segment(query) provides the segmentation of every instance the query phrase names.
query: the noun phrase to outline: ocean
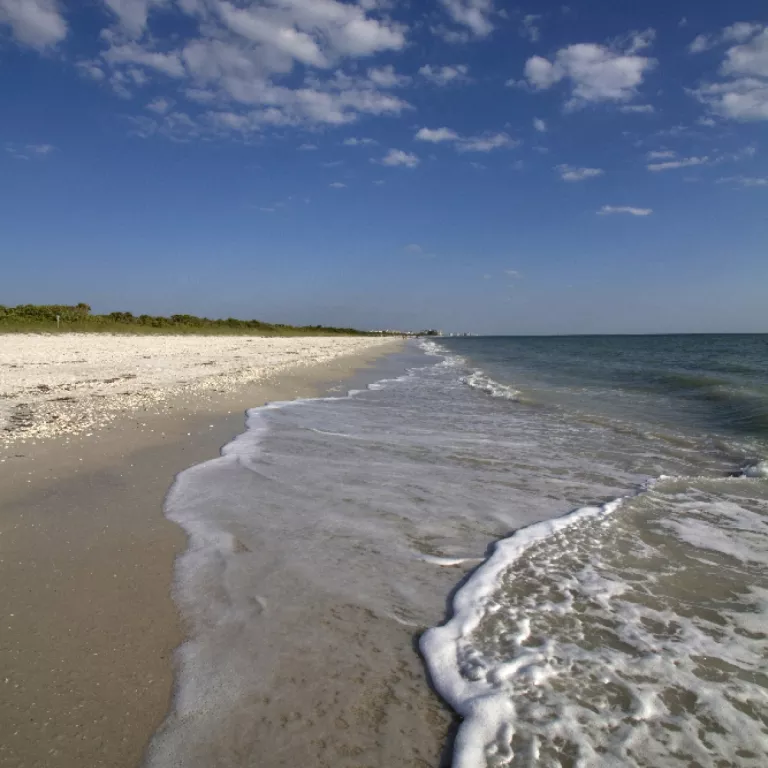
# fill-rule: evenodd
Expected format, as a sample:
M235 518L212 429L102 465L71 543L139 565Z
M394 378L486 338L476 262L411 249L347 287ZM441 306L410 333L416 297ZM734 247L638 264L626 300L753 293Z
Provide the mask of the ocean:
M280 765L278 752L303 740L304 765L438 765L438 755L418 754L416 725L425 695L442 698L461 719L444 760L457 768L500 766L768 766L768 335L476 338L409 342L405 351L387 359L351 392L252 409L244 433L223 449L221 457L181 473L167 498L166 514L190 534L189 550L177 562L175 595L190 637L177 653L174 707L149 748L147 766ZM406 655L419 665L422 678L403 685ZM388 666L401 671L380 687L373 671ZM378 741L366 738L386 721L399 724ZM282 708L291 689L304 706ZM291 738L274 741L281 727Z

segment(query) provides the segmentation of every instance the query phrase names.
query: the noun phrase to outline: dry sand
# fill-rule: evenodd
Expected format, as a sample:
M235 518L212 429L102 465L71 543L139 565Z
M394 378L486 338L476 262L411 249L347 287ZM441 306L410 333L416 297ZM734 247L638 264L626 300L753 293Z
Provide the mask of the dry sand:
M337 357L392 344L392 339L371 337L277 337L71 334L0 334L0 447L19 440L89 432L98 429L128 413L149 408L156 409L182 396L199 398L230 391L248 383L264 380L289 367L315 365L330 361Z
M243 409L269 401L324 392L396 345L371 339L322 339L122 338L116 352L105 337L24 337L0 337L0 389L15 392L12 401L30 403L33 438L24 440L17 426L0 459L0 551L0 766L127 766L139 766L148 739L164 718L171 697L171 657L183 637L170 592L173 559L186 543L182 531L162 517L162 501L176 472L217 455L219 447L244 429ZM386 652L398 666L416 724L408 721L407 709L393 718L383 713L373 731L387 732L386 744L344 761L348 765L389 764L392 750L411 757L396 764L435 764L450 719L425 686L419 663L411 648L409 631L391 641L403 647ZM93 414L87 433L75 418L72 431L55 437L61 425L47 426L58 401L73 414ZM373 674L369 693L374 703L360 710L363 717L373 717L396 684L387 679L378 693ZM135 374L130 395L100 397L120 372ZM306 691L289 685L278 711L301 710L306 704ZM281 718L283 733L270 732L273 744L290 742L302 724ZM266 754L245 756L236 765L288 764ZM370 616L348 624L353 635L370 631ZM305 765L313 764L311 743L302 744ZM77 400L55 401L65 387ZM69 355L88 362L65 361L62 340ZM297 369L310 358L326 363ZM61 356L46 358L43 350L56 348ZM314 680L313 687L322 692L322 681ZM217 367L200 364L219 359ZM404 736L413 742L403 751ZM40 365L26 364L33 356Z

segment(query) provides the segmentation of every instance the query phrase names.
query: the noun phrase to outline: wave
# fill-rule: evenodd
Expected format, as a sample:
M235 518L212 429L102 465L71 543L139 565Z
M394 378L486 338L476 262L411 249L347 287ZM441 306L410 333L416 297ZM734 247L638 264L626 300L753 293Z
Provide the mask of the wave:
M742 470L742 476L749 478L768 478L768 460L761 461L758 461L748 465Z
M466 640L479 625L488 610L505 572L531 547L588 518L606 517L616 511L624 501L623 496L604 505L578 508L562 517L537 523L521 529L496 544L490 558L478 568L453 597L453 617L444 625L427 630L420 639L419 644L435 686L442 697L464 719L455 738L453 768L476 768L486 764L486 746L497 741L506 724L513 719L512 702L472 664L472 659L464 656Z
M603 505L578 508L563 517L525 527L497 543L490 558L472 574L453 596L453 615L444 625L424 632L419 644L437 691L463 719L455 740L453 768L515 764L559 764L564 757L578 765L677 766L709 764L716 754L726 763L758 768L768 756L761 719L766 713L764 665L768 603L764 566L768 560L768 499L763 482L661 476L633 495L621 497ZM745 476L768 478L768 462L758 462ZM626 506L628 515L612 514Z
M508 385L501 384L485 374L481 369L477 369L470 375L462 378L462 382L475 389L494 397L513 400L517 400L522 393Z

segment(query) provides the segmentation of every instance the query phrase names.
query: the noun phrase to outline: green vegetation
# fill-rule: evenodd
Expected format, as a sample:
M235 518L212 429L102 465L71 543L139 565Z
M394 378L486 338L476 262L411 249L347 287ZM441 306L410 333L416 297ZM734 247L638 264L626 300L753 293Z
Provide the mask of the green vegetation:
M284 336L293 335L382 335L378 332L367 332L354 329L317 326L296 326L266 323L258 320L218 319L201 318L191 315L173 315L169 317L144 315L135 316L129 312L114 312L104 315L92 314L90 306L81 302L75 306L59 305L21 305L14 307L0 306L0 333L15 332L49 333L64 332L94 332L144 334L150 333L185 334Z

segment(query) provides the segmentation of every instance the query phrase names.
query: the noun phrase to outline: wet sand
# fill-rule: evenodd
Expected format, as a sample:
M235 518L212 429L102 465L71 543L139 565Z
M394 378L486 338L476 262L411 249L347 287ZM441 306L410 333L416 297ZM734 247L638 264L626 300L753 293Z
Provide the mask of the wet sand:
M162 502L176 472L217 455L220 447L244 429L244 409L273 400L314 395L334 387L387 351L398 349L395 343L319 365L286 371L269 380L198 398L193 392L114 420L98 432L13 445L0 466L0 757L0 766L140 766L148 740L163 720L171 700L173 652L184 637L170 592L174 557L186 546L183 531L162 516ZM396 643L389 666L401 666L397 680L377 681L355 688L371 700L357 707L361 718L372 718L372 731L387 731L386 748L374 739L364 756L351 747L348 765L392 764L386 753L396 747L409 758L396 764L435 764L450 718L423 682L423 671L411 645L413 631L404 627L398 636L380 637L379 645ZM289 713L303 709L308 695L322 697L322 660L315 659L303 686L289 680L273 717L281 726L264 734L270 740L261 756L232 754L232 765L281 765L280 754L268 751L291 740L302 727ZM401 679L411 687L418 728L401 714L387 717L386 694ZM316 738L301 744L306 765L325 764ZM352 635L375 632L375 618L343 621ZM367 661L362 658L355 662L358 675L366 673ZM403 752L401 741L408 732L413 743ZM344 685L334 687L336 697L344 695Z

